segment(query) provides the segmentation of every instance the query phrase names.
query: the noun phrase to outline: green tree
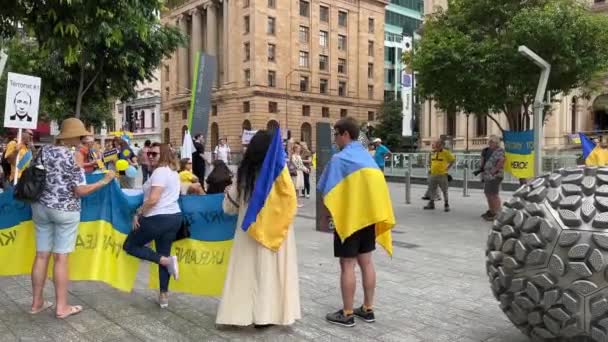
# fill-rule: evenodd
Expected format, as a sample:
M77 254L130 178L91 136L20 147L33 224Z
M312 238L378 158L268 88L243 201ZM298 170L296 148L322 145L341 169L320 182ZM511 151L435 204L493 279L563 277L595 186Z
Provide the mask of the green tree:
M378 137L382 139L384 144L394 151L412 150L415 146L416 137L402 137L402 102L397 100L385 101L378 112L379 120L379 124L374 128L372 133L374 137Z
M52 78L45 80L43 87L53 87L52 103L62 109L69 107L76 117L80 117L88 101L94 107L99 105L99 97L107 100L114 97L127 98L133 95L133 91L137 83L151 80L162 59L170 56L178 46L185 44L185 38L176 28L160 24L159 14L162 9L162 0L104 0L98 1L76 0L20 0L14 4L15 8L6 11L0 10L0 24L16 20L23 25L24 30L37 41L40 58L50 66L57 69ZM15 33L10 25L0 25L0 36Z
M423 35L413 54L403 56L406 62L411 61L414 69L418 72L417 85L418 94L423 98L434 100L437 106L449 115L454 115L458 112L486 115L502 129L525 130L525 120L530 117L540 71L538 67L517 52L519 45L526 45L550 63L552 67L547 90L554 94L567 93L573 89L586 86L600 73L608 70L608 60L605 56L605 48L608 44L608 17L594 15L578 1L564 0L532 0L528 1L510 0L497 1L487 0L449 0L447 10L440 10L425 22ZM496 118L500 112L506 115L508 127L501 127Z

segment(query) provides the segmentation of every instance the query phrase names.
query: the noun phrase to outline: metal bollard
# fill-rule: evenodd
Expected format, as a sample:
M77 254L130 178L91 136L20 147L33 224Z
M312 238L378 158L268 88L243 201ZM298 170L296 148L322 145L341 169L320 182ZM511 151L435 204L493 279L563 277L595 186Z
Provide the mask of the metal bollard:
M411 177L412 169L413 155L409 154L407 158L407 169L405 177L405 198L406 204L411 204Z
M464 167L463 184L463 197L469 197L468 180L469 182L469 171L468 162L466 162Z

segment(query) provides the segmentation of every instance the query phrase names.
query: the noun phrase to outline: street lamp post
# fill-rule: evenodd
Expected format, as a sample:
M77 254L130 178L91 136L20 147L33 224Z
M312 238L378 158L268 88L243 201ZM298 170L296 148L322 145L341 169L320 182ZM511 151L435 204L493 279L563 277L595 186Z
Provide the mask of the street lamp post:
M288 81L290 76L297 70L292 70L286 75L285 80L285 102L286 106L285 111L285 133L287 138L289 133L288 122L288 98L289 94L288 93L289 89L289 85Z
M532 61L541 69L541 74L535 97L533 108L534 122L534 176L537 177L541 175L542 171L542 153L543 119L542 111L545 104L543 100L545 93L551 68L551 65L526 46L523 45L518 47L518 52Z

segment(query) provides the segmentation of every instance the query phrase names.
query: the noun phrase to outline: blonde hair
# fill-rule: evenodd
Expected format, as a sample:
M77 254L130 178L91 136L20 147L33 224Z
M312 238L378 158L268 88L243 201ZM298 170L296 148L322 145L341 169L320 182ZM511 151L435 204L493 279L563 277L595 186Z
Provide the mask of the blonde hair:
M493 142L500 146L501 142L502 139L496 135L490 135L488 139L488 143Z
M170 146L167 144L154 143L151 147L159 147L160 153L158 164L158 167L166 166L170 168L171 170L176 171L178 170L178 161Z

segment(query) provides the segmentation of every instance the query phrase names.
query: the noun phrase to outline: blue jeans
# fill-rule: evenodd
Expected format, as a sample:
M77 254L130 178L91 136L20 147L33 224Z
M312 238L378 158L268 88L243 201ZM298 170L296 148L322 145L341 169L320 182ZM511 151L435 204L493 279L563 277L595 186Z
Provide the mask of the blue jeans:
M162 256L166 257L170 255L172 244L182 223L182 213L175 214L159 215L147 217L140 217L139 223L140 227L130 232L125 241L123 248L128 254L138 258L159 264L159 280L160 288L160 292L167 292L170 276L166 267L160 265L159 263ZM152 241L155 241L156 252L145 245Z

